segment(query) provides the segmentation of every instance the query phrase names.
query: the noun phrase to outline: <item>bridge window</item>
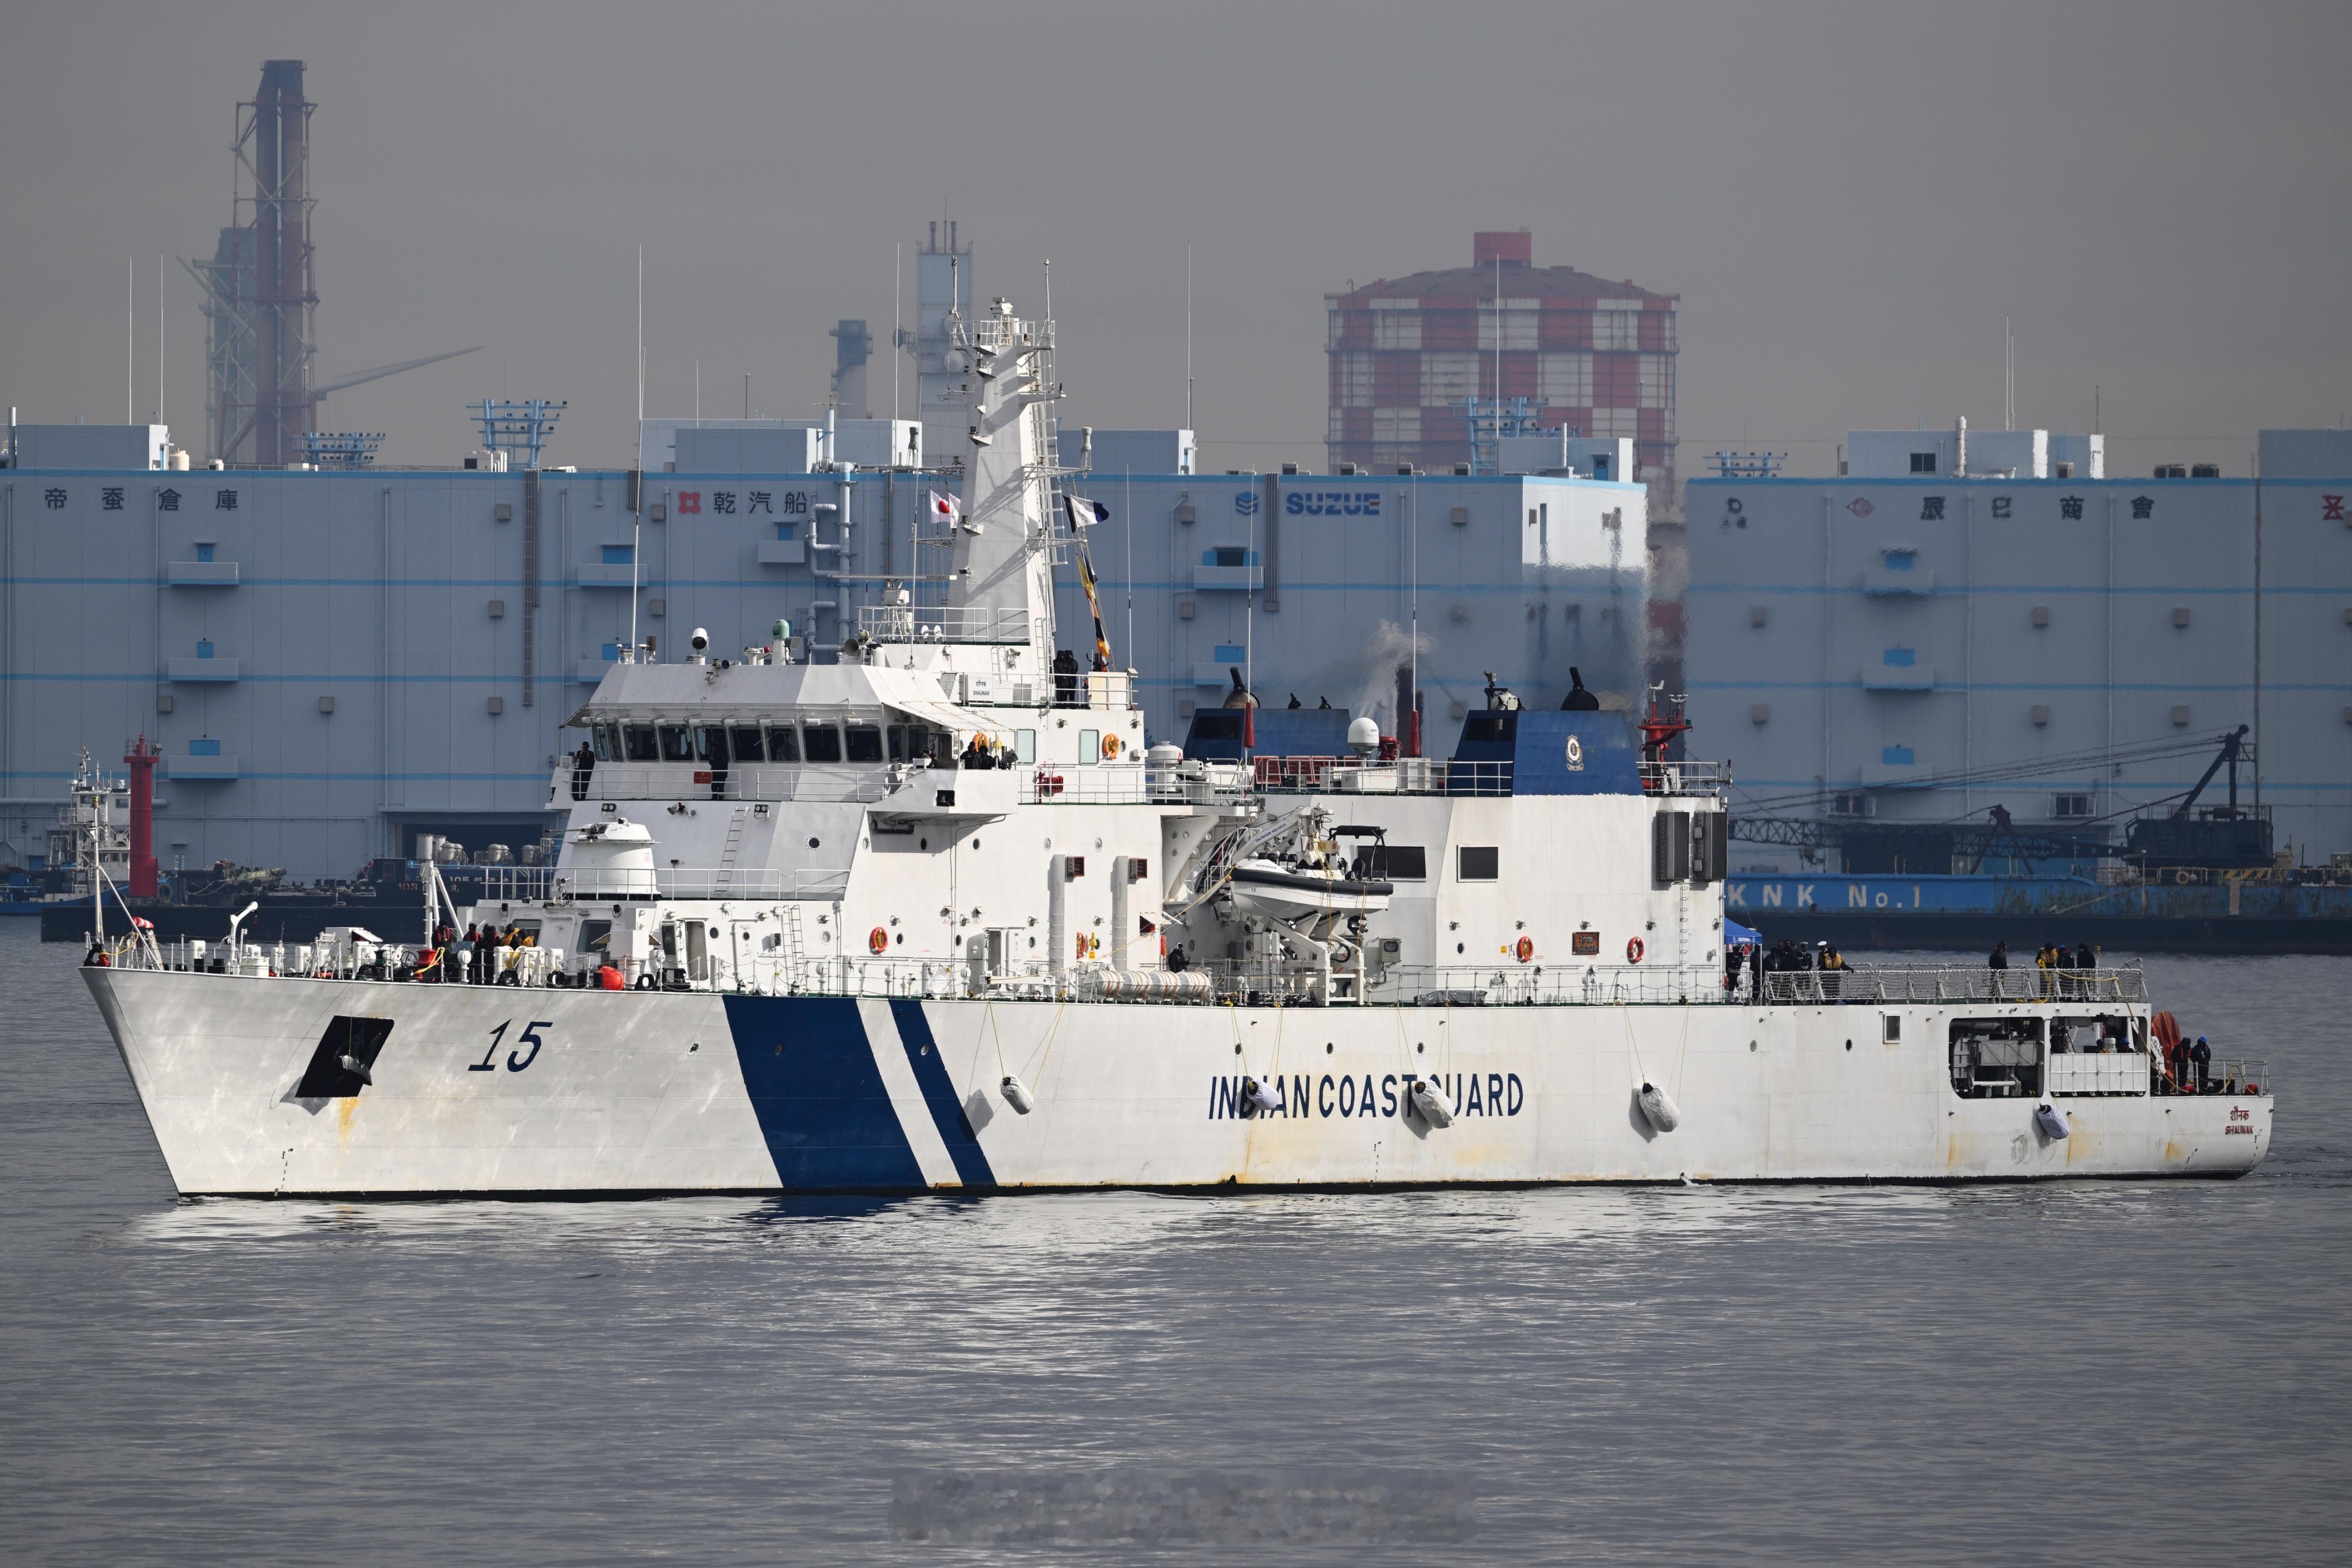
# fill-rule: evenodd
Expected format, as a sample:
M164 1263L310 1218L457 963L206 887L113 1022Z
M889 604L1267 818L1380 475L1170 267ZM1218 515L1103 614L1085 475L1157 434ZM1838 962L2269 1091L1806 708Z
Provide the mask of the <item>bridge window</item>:
M878 763L884 760L883 737L879 727L872 725L850 724L846 729L847 760L852 763Z
M695 756L691 735L688 727L681 725L665 725L658 727L661 760L674 763L689 762L695 759Z
M746 762L758 762L766 760L761 728L756 725L730 726L729 732L730 749L735 760Z
M811 724L803 727L803 737L805 758L811 764L836 764L842 760L840 732L830 725Z
M610 723L596 723L593 727L594 756L601 761L617 761L622 756L618 725Z
M798 763L802 758L797 730L790 725L771 726L767 731L769 760L781 763Z
M627 761L635 762L654 762L658 755L654 727L646 724L631 724L623 727L623 735Z

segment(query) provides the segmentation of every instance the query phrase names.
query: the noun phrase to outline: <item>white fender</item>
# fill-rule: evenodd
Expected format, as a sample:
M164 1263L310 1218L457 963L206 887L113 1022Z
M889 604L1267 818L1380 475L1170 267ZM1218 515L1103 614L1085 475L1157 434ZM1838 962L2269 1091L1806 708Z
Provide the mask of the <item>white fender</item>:
M1646 1081L1641 1087L1636 1099L1642 1113L1656 1130L1662 1133L1672 1132L1678 1126L1681 1119L1678 1108L1664 1090Z
M1412 1105L1432 1126L1441 1128L1450 1125L1455 1113L1454 1104L1433 1080L1415 1078L1410 1083L1410 1096Z
M2053 1141L2063 1140L2070 1135L2071 1128L2067 1115L2046 1100L2036 1106L2033 1115L2035 1124L2044 1136Z
M1007 1074L1003 1080L1000 1087L1003 1098L1017 1113L1025 1115L1033 1110L1034 1103L1030 1092L1015 1075Z
M1266 1082L1251 1075L1245 1075L1242 1082L1242 1092L1244 1099L1259 1113L1270 1113L1276 1109L1280 1103L1279 1097Z

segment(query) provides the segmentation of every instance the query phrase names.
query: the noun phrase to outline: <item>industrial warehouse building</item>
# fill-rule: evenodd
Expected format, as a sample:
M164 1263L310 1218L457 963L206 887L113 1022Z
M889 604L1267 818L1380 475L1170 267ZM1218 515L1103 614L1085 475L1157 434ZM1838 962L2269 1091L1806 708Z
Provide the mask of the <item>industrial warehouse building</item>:
M1651 482L1663 501L1675 495L1676 298L1560 266L1535 267L1530 235L1523 230L1477 233L1470 266L1381 280L1327 297L1328 376L1328 451L1330 463L1387 473L1404 464L1442 471L1465 462L1484 472L1498 471L1496 439L1544 431L1633 441L1636 468L1606 476Z
M109 763L142 731L163 747L156 841L165 868L227 859L306 879L350 874L370 855L410 852L420 832L521 847L544 831L554 756L579 737L560 730L634 632L677 657L694 626L709 628L717 655L765 640L781 617L814 657L835 657L857 612L904 580L931 492L953 490L953 478L917 469L632 471L157 470L141 458L162 438L134 426L113 443L120 466L42 466L45 434L26 431L22 467L0 474L0 858L23 865L37 858L82 747ZM1374 710L1391 731L1418 607L1421 703L1439 750L1493 673L1532 703L1558 704L1575 664L1591 686L1630 705L1640 683L1647 555L1643 488L1560 475L1359 476L1112 473L1105 458L1191 457L1190 433L1124 433L1097 444L1094 472L1065 482L1109 509L1089 540L1115 659L1139 669L1150 734L1179 738L1194 706L1222 701L1234 665L1254 670L1263 700ZM648 444L684 455L761 453L785 436L737 424L698 435L664 428ZM1061 643L1083 653L1092 632L1075 572L1062 571ZM844 447L908 443L905 423L879 420L834 433Z
M1955 430L1851 433L1845 475L1836 478L1708 476L1687 483L1686 654L1697 753L1729 756L1748 814L1865 816L1926 823L1985 819L1999 803L2021 824L2102 824L2195 785L2222 733L2247 724L2260 757L2242 801L2273 812L2277 847L2311 864L2352 848L2352 432L2264 431L2255 479L2163 465L2156 477L2107 476L2097 437ZM1748 848L1741 862L1780 870L1771 852Z

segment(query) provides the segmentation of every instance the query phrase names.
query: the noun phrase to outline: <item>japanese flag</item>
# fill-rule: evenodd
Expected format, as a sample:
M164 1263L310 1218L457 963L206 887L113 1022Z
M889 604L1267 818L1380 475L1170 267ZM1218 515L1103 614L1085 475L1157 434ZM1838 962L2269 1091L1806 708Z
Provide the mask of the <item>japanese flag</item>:
M1076 496L1066 496L1065 505L1072 530L1081 531L1108 518L1108 507L1097 502Z
M929 510L932 516L951 525L961 517L961 507L953 497L931 491L929 495Z

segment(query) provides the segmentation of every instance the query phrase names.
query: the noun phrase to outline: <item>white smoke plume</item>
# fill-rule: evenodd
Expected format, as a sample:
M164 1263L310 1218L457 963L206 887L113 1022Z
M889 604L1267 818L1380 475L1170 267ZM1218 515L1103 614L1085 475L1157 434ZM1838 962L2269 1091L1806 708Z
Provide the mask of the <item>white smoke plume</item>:
M1384 733L1400 734L1396 703L1396 668L1419 653L1425 656L1433 651L1434 642L1425 632L1417 637L1395 622L1382 619L1367 643L1363 656L1367 671L1366 683L1351 706L1356 715L1387 716L1381 724Z

